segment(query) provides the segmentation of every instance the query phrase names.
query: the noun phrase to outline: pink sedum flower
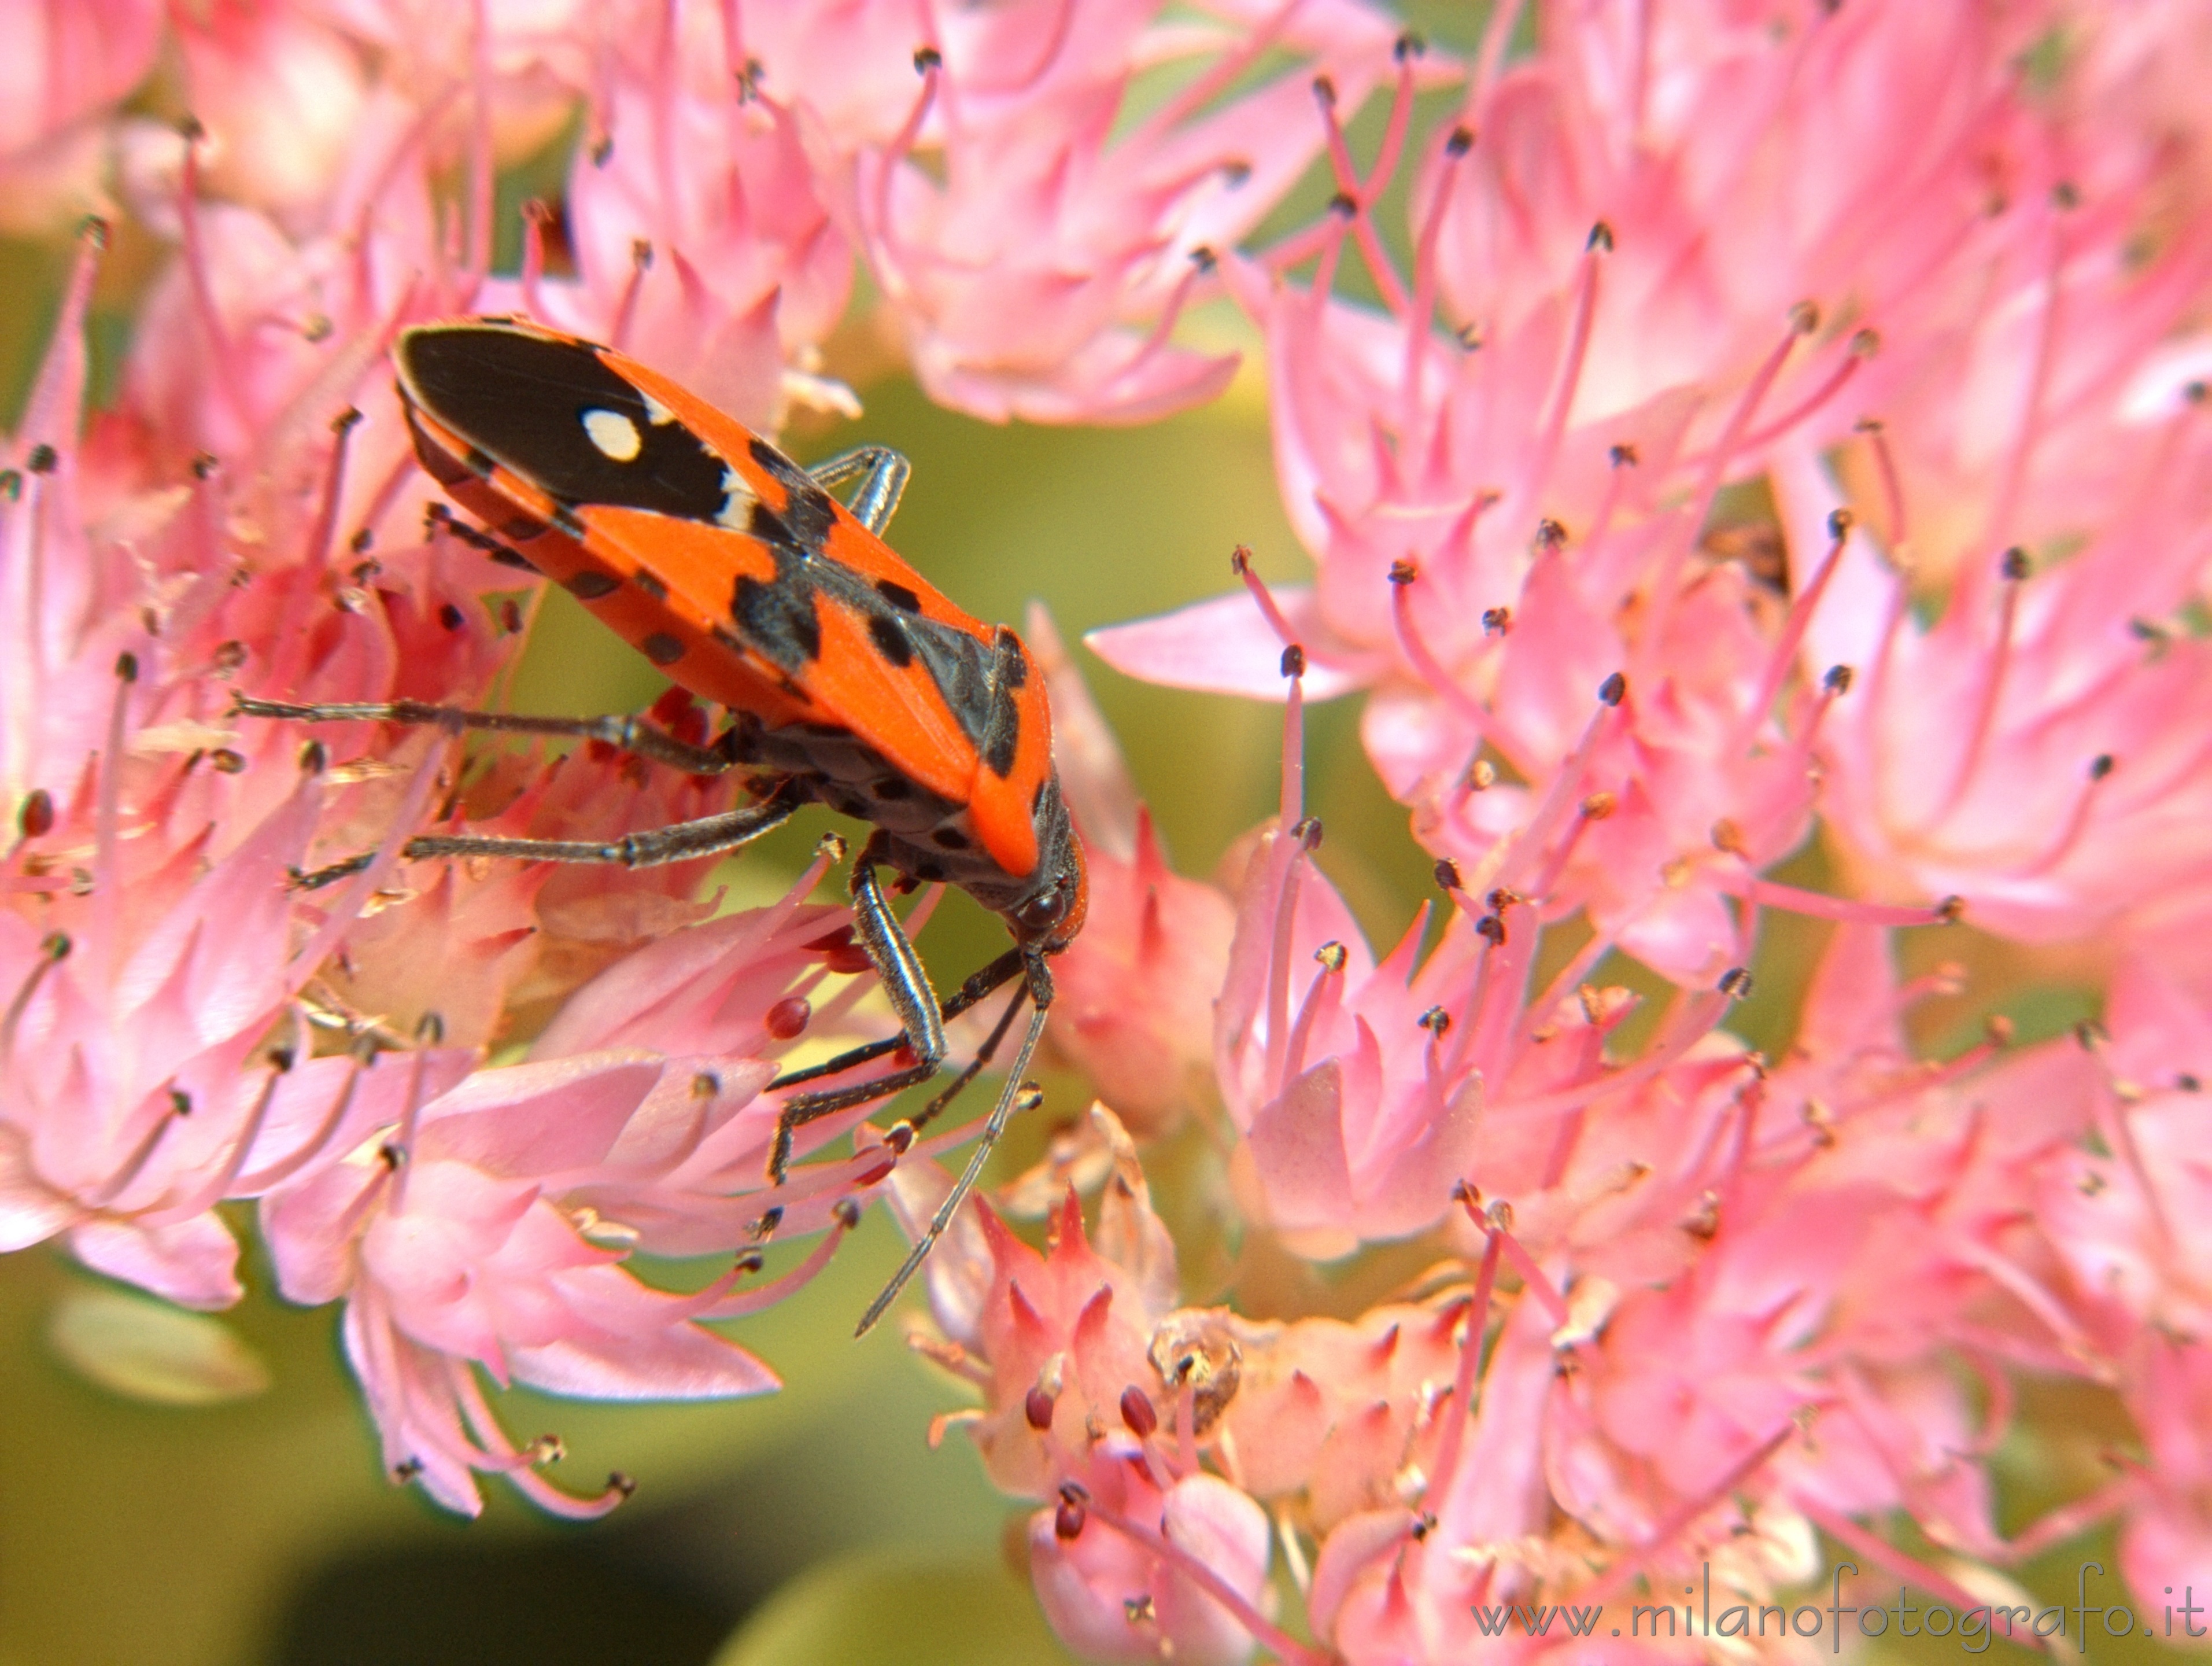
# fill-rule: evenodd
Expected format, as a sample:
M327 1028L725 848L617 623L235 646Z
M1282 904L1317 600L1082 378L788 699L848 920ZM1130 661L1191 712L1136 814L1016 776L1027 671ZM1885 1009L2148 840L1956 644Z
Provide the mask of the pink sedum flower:
M383 1434L386 1465L400 1481L418 1480L446 1507L472 1515L481 1508L474 1473L502 1473L540 1505L564 1514L599 1514L626 1493L619 1480L595 1499L575 1500L545 1484L532 1468L558 1453L515 1447L501 1432L472 1375L479 1366L501 1385L519 1381L554 1393L620 1399L708 1399L766 1391L776 1382L757 1359L696 1323L745 1310L726 1279L690 1297L652 1289L620 1268L622 1244L623 1229L569 1201L597 1183L620 1183L622 1142L668 1097L690 1095L690 1073L682 1062L634 1053L590 1055L481 1072L426 1104L408 1103L398 1127L372 1128L345 1159L313 1170L265 1197L261 1216L284 1295L311 1304L344 1299L346 1351Z

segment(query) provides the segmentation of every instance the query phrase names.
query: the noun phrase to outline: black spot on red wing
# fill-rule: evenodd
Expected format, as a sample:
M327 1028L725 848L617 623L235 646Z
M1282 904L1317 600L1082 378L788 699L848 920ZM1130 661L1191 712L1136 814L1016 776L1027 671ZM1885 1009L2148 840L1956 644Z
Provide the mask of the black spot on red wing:
M587 601L602 598L611 593L620 587L618 579L602 572L588 569L577 572L564 581L565 587L578 599Z
M892 666L902 668L909 665L915 657L914 643L898 620L891 615L880 613L870 616L868 625L871 641L879 655Z
M781 512L770 510L763 501L757 501L750 514L750 531L766 543L784 544L810 556L823 552L836 518L832 498L812 477L766 441L756 437L749 447L754 461L784 489L787 501Z
M1021 646L1012 632L1002 629L998 635L988 718L982 734L975 742L979 756L991 772L1003 779L1011 774L1018 747L1020 723L1019 712L1013 697L1013 690L1026 678Z
M947 871L942 864L928 860L915 863L911 871L913 878L926 883L935 883L944 881L947 876Z
M908 798L913 790L911 784L902 777L895 775L881 777L871 784L870 791L876 799L882 801L894 801Z
M726 508L728 463L680 422L652 422L643 395L587 344L555 340L496 325L455 325L415 331L403 336L397 350L407 392L428 414L471 447L470 463L497 461L565 504L621 506L691 520L715 522ZM629 418L641 439L640 451L627 462L611 458L590 440L582 415L595 409Z
M890 579L878 579L873 587L878 593L896 607L907 613L917 613L921 610L919 595L909 587Z
M789 672L820 657L822 641L820 623L812 589L794 576L782 576L766 583L742 573L736 581L732 605L732 619L750 645L780 668Z
M639 645L641 650L653 663L660 666L672 665L684 655L685 647L680 640L665 633L656 632L647 635Z
M944 826L934 830L931 835L932 842L940 848L953 851L964 850L970 848L970 840L957 828Z

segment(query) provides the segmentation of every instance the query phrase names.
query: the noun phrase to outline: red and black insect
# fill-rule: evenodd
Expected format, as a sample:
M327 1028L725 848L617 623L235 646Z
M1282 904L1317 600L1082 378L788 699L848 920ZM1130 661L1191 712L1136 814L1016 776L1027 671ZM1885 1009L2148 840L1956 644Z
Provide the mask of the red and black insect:
M240 698L243 714L308 721L380 721L597 739L691 773L750 770L755 801L725 813L600 843L458 836L416 837L402 851L410 860L477 855L647 866L732 849L760 836L811 800L873 824L852 879L856 935L901 1020L902 1034L777 1079L785 1087L832 1076L904 1047L913 1061L872 1080L794 1095L783 1107L768 1172L782 1184L796 1128L818 1117L891 1095L936 1075L948 1051L943 1023L1018 977L1021 982L972 1067L891 1136L899 1151L989 1061L1027 1000L1033 1013L975 1154L920 1243L860 1323L870 1329L948 1225L1010 1116L1054 995L1048 958L1067 947L1085 920L1085 866L1053 769L1049 713L1041 672L1013 630L975 621L932 587L881 540L910 472L906 459L882 447L860 447L807 471L694 394L617 352L511 317L437 323L405 331L394 350L399 389L420 461L447 493L692 694L725 707L731 721L709 743L696 745L629 716L572 721L475 712L412 702L319 706ZM954 884L1006 920L1016 944L941 1004L884 895L881 868L915 882ZM366 865L359 857L307 877L326 884Z

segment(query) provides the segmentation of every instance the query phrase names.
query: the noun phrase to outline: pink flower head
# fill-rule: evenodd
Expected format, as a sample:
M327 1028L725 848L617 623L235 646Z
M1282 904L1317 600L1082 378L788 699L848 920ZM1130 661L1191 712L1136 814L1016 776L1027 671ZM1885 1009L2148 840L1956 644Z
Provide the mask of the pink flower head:
M523 272L513 296L532 314L678 374L692 391L755 428L773 433L792 398L857 416L851 394L805 374L847 307L853 276L853 250L823 205L795 111L748 68L735 9L666 7L642 37L610 50L593 83L595 137L574 158L565 207L578 281L543 277L543 228L533 221Z
M1448 357L1337 302L1322 302L1241 266L1231 274L1269 329L1278 376L1279 467L1324 558L1316 590L1261 599L1276 640L1219 626L1228 599L1178 617L1093 634L1093 645L1117 667L1156 680L1242 692L1262 692L1285 643L1304 651L1324 693L1377 682L1363 726L1370 752L1428 848L1462 864L1474 895L1501 887L1528 898L1548 921L1584 908L1612 941L1682 982L1707 981L1747 957L1735 897L1805 836L1813 805L1810 745L1833 690L1791 686L1791 660L1805 605L1771 641L1759 627L1760 601L1737 566L1689 560L1695 520L1661 496L1692 404L1676 398L1571 433L1545 388L1555 378L1556 331L1514 351ZM1500 536L1515 502L1565 510L1521 539ZM1634 611L1625 592L1655 585L1672 605ZM1397 435L1388 449L1369 443L1370 431ZM1717 465L1707 465L1702 493L1718 485Z
M908 113L896 132L855 148L846 210L884 294L907 334L915 374L934 398L988 419L1141 421L1207 398L1226 386L1235 359L1174 345L1173 325L1222 247L1255 225L1295 179L1319 137L1295 122L1306 72L1319 69L1338 78L1350 100L1363 94L1385 62L1392 34L1386 19L1351 0L1260 12L1238 0L1194 24L1163 25L1144 0L1095 5L1021 7L963 13L938 37L911 41L921 85L898 96ZM1190 83L1121 132L1115 131L1133 75L1173 64L1195 67ZM1212 106L1269 49L1295 54L1302 67ZM917 159L931 150L942 154L941 185Z
M764 1170L778 1105L758 1097L792 1029L780 1012L817 970L817 939L833 911L798 903L819 874L819 864L783 903L671 935L612 968L570 1001L528 1064L479 1071L438 1092L425 1075L427 1054L386 1063L376 1076L410 1078L404 1103L356 1104L325 1141L338 1155L268 1189L261 1216L285 1296L308 1304L344 1300L347 1351L381 1430L388 1468L464 1514L481 1507L471 1472L505 1473L540 1505L566 1513L599 1513L625 1494L622 1485L582 1502L550 1488L533 1471L556 1451L513 1446L483 1397L473 1371L561 1394L612 1399L703 1399L766 1391L776 1383L759 1360L698 1324L765 1307L813 1276L859 1215L848 1193L884 1170L871 1154L805 1169L766 1207ZM631 1250L685 1256L731 1251L781 1227L832 1230L794 1272L754 1290L735 1288L761 1262L748 1251L725 1278L690 1296L652 1289L620 1266ZM639 1045L712 1037L727 1051L688 1057ZM802 1156L831 1136L817 1124L801 1145Z
M2206 783L2203 738L2191 716L2212 692L2212 660L2197 641L2172 636L2155 622L2189 605L2206 551L2192 483L2205 455L2182 415L2166 435L2173 448L2086 547L2047 571L2024 549L2009 550L1960 581L1939 617L1924 627L1913 618L1909 578L1864 528L1854 529L1807 642L1813 656L1861 667L1853 696L1826 733L1826 806L1869 890L1959 894L1981 927L2028 940L2087 935L2130 911L2168 912L2193 885ZM1838 497L1832 477L1808 455L1777 471L1795 562Z
M775 1382L757 1359L696 1323L724 1312L731 1277L690 1297L650 1289L622 1268L621 1225L576 1213L570 1194L621 1171L617 1149L635 1122L670 1115L656 1099L689 1096L690 1071L655 1057L612 1055L483 1071L428 1104L408 1104L398 1128L369 1128L349 1156L271 1192L262 1217L284 1295L307 1304L344 1299L347 1352L382 1432L387 1468L401 1481L417 1480L444 1505L472 1516L482 1507L471 1472L504 1473L539 1504L563 1513L598 1513L619 1500L619 1485L592 1500L575 1501L544 1485L532 1467L557 1453L512 1446L483 1401L473 1370L559 1393L606 1398L703 1398L763 1392Z

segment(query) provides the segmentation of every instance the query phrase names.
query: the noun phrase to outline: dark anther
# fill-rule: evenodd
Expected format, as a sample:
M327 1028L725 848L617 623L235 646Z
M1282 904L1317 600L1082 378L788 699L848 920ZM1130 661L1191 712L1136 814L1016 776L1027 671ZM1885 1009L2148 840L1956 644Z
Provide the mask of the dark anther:
M45 788L37 788L27 793L20 808L18 818L20 832L24 838L39 838L50 831L55 821L55 812L52 797Z
M1063 1487L1060 1499L1054 1513L1054 1532L1057 1538L1064 1541L1076 1540L1082 1534L1087 1517L1087 1496L1076 1488L1071 1496L1072 1483Z
M1475 135L1473 130L1464 125L1455 126L1448 137L1444 148L1445 155L1455 159L1463 156L1470 151L1475 141Z
M912 62L916 73L925 75L943 66L942 52L936 46L925 45L914 52Z
M1252 553L1248 545L1237 544L1232 550L1231 560L1232 574L1242 578L1249 569L1252 557Z
M1823 688L1830 694L1839 696L1849 691L1855 673L1850 666L1839 664L1830 667L1822 678Z
M2028 577L2032 570L2030 557L2023 547L2015 545L2006 550L2000 558L2000 576L2008 581L2021 581Z
M1743 1000L1750 994L1753 986L1752 976L1747 968L1735 967L1725 971L1719 981L1717 987L1719 992L1735 1000Z
M1880 351L1881 341L1879 332L1870 328L1863 327L1855 331L1850 340L1849 350L1853 356L1860 358L1871 357Z
M1302 678L1305 673L1307 667L1305 653L1301 645L1293 643L1284 648L1279 660L1279 672L1283 677L1291 678Z
M590 160L595 168L604 168L611 159L614 147L612 135L602 135L590 146L589 152Z
M119 654L115 663L115 673L119 680L126 684L135 684L139 675L139 663L136 655L126 651Z
M1449 1012L1440 1006L1429 1007L1418 1019L1418 1025L1439 1040L1449 1031L1451 1021Z
M1358 198L1348 192L1339 192L1332 195L1328 205L1328 211L1341 218L1349 219L1356 217L1361 210Z
M1819 328L1820 314L1818 306L1811 301L1801 301L1790 308L1789 325L1793 333L1802 336L1810 336Z
M196 479L204 481L211 477L219 469L219 459L211 453L202 452L196 454L191 461L191 469Z
M1548 553L1555 553L1563 548L1568 540L1567 528L1557 520L1547 517L1540 520L1535 537L1536 547Z
M77 234L88 241L95 250L104 251L108 246L111 229L109 222L103 216L97 215L88 215L78 223Z
M608 1487L626 1500L635 1493L637 1484L634 1478L623 1471L611 1471L608 1478Z
M1846 537L1853 526L1855 518L1849 508L1840 507L1831 512L1827 519L1827 529L1831 538L1839 542Z
M1415 1516L1409 1529L1410 1535L1416 1542L1423 1541L1437 1525L1437 1517L1431 1513L1424 1511Z
M167 1091L173 1114L180 1117L191 1116L193 1108L193 1102L189 1093L179 1088L172 1087Z
M1291 831L1308 852L1319 848L1323 840L1323 826L1319 818L1307 817L1296 823Z
M1323 944L1316 951L1314 958L1328 973L1340 973L1347 963L1348 951L1341 942L1332 939Z
M1436 862L1433 871L1435 880L1440 887L1449 891L1462 889L1462 877L1459 866L1453 859L1445 856Z
M1326 76L1318 76L1311 82L1312 92L1319 103L1325 108L1334 107L1337 99L1337 90L1332 79Z
M1478 920L1474 928L1477 933L1495 947L1503 947L1506 941L1507 933L1504 921L1495 914L1486 915Z
M331 421L331 429L333 435L343 436L363 420L363 414L359 409L349 406Z
M2198 1077L2190 1073L2181 1073L2174 1078L2174 1085L2179 1091L2189 1093L2196 1093L2202 1091L2202 1085Z
M2088 779L2093 781L2100 781L2111 774L2116 764L2116 759L2109 753L2099 755L2092 760L2088 770Z
M832 1209L833 1219L839 1227L848 1231L857 1228L860 1217L860 1209L857 1201L848 1197L838 1201Z
M1640 459L1636 447L1628 443L1617 443L1609 447L1608 456L1611 465L1617 467L1637 465Z
M1483 610L1480 618L1486 634L1503 635L1510 629L1511 623L1511 612L1510 607L1496 606Z
M366 553L373 545L374 538L374 531L365 526L356 531L348 540L348 545L350 551L356 554Z
M1197 246L1189 252L1188 258L1193 266L1200 273L1210 273L1215 270L1218 263L1217 255L1211 247L1205 246Z
M1140 1388L1133 1384L1126 1388L1120 1397L1119 1408L1124 1425L1140 1439L1149 1438L1158 1426L1158 1416L1148 1397Z
M738 1276L748 1276L763 1271L766 1263L766 1257L759 1250L750 1250L737 1257L732 1267L732 1272Z
M41 442L32 448L26 460L26 467L32 474L43 474L53 471L58 466L59 459L58 451L52 444Z
M1934 912L1937 922L1948 925L1956 923L1964 917L1966 909L1966 903L1964 897L1954 894L1945 897L1936 906Z
M1419 575L1417 564L1410 559L1398 559L1393 561L1389 569L1389 580L1393 585L1404 586L1413 584Z
M454 603L447 602L440 606L439 616L441 624L447 631L457 631L462 629L465 623L465 617L461 609Z
M325 749L320 740L310 739L302 745L298 757L298 765L301 773L307 775L320 775L327 766L327 756Z
M423 1473L425 1466L420 1458L410 1456L393 1467L392 1473L396 1481L403 1485L411 1481Z
M1613 231L1608 223L1601 220L1594 223L1586 240L1586 251L1608 252L1614 249L1615 242Z
M1025 1420L1032 1429L1042 1432L1050 1429L1055 1406L1055 1397L1040 1385L1031 1387L1025 1395L1024 1408Z
M176 124L176 131L189 143L196 143L206 137L206 130L203 123L194 115L187 113L179 118Z
M780 1205L766 1210L751 1225L751 1235L757 1240L763 1240L771 1236L781 1224L784 1215L784 1209Z
M1394 60L1401 64L1424 57L1428 47L1425 40L1419 32L1409 30L1400 34L1394 42L1393 50Z
M1625 675L1616 671L1606 678L1600 687L1598 696L1601 702L1609 707L1618 707L1625 697L1627 687Z

